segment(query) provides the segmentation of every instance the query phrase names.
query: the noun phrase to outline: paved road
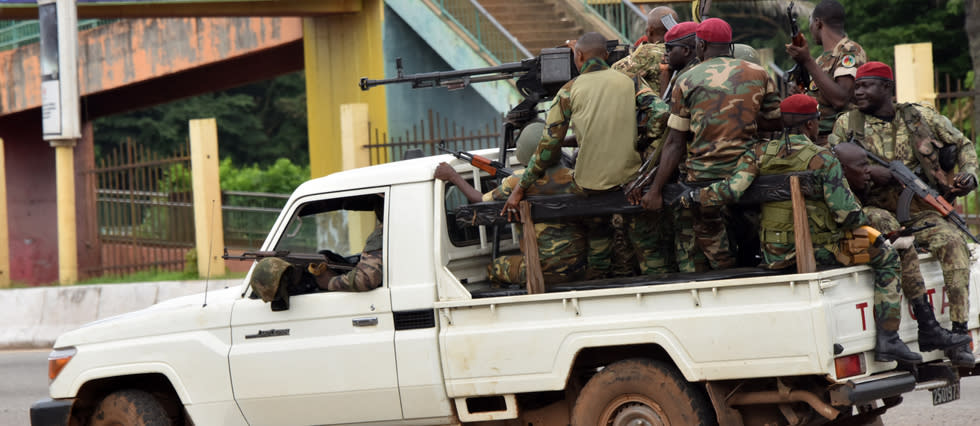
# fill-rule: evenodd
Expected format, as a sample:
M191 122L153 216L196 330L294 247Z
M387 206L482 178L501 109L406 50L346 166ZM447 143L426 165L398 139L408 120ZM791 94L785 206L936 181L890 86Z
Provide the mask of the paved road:
M38 351L0 351L0 392L0 426L29 425L29 408L32 403L39 399L47 396L47 349ZM889 426L946 425L966 425L977 424L980 414L980 377L974 377L961 380L961 399L941 406L932 407L931 393L923 391L910 393L901 405L885 414L884 423Z

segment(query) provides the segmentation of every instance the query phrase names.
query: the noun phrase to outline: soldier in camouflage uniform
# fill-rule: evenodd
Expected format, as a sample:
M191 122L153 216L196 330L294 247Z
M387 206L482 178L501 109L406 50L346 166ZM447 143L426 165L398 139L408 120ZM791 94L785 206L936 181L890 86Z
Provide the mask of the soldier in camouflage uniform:
M804 171L811 171L822 186L822 200L805 200L815 259L822 265L855 264L854 254L844 247L845 232L857 235L859 228L867 228L868 220L843 175L840 163L828 150L813 144L809 138L816 137L818 128L817 101L805 95L799 94L788 97L781 105L782 120L785 128L783 137L758 143L739 164L736 173L730 178L713 184L703 189L693 188L682 195L679 201L685 207L708 206L737 201L757 175L779 174ZM874 309L877 328L876 347L876 361L922 362L921 356L909 350L897 333L901 321L900 302L900 269L898 253L888 245L872 245L868 250L875 283L874 296ZM771 269L784 269L797 263L791 200L763 203L760 232L764 267Z
M573 218L563 218L556 220L535 222L539 260L546 286L584 279L586 272L588 244L582 222ZM524 171L520 170L503 180L500 185L485 194L481 194L450 166L446 163L441 163L436 167L435 178L450 182L460 189L470 202L504 201L519 183ZM543 175L528 188L528 195L548 195L576 193L571 169L557 164L546 169ZM523 284L527 283L525 257L521 255L507 255L494 258L488 268L488 274L491 281L504 284ZM519 163L526 164L537 146L538 138L544 128L543 123L532 123L523 128L518 138L516 154ZM514 237L520 242L522 229L518 227L518 234Z
M828 136L833 128L834 122L840 113L855 109L852 102L854 81L857 68L867 62L867 56L860 45L847 37L844 28L845 14L843 6L835 0L824 0L815 7L811 16L810 27L811 34L816 44L830 50L826 50L815 60L811 57L808 44L804 42L803 46L786 45L787 52L797 63L808 71L812 79L806 91L807 94L816 98L820 106L820 134L815 142L819 145L826 146Z
M666 79L663 59L665 55L664 37L668 30L662 22L662 18L669 15L676 22L678 15L672 8L665 6L660 6L651 10L647 16L646 41L638 46L630 55L614 63L611 68L621 72L632 78L639 77L658 95L662 94L662 82Z
M368 237L358 262L351 271L343 274L336 274L330 267L310 268L310 272L314 274L318 285L321 289L329 291L339 291L358 292L369 291L381 286L383 278L382 259L382 249L383 227L379 221L375 228Z
M668 126L671 130L663 148L660 167L648 192L643 196L641 203L647 210L660 210L663 205L661 190L679 164L685 147L687 152L685 181L692 182L728 178L732 173L738 160L746 151L756 132L758 125L778 126L779 100L774 84L764 69L757 65L731 57L731 27L718 18L710 18L698 25L696 32L698 54L702 62L679 76L671 96L672 104ZM712 269L727 268L735 265L735 259L730 250L722 206L703 206L692 210L694 243L707 258ZM686 234L682 228L679 235Z
M901 258L901 272L902 290L911 307L918 325L918 344L920 352L939 350L951 351L950 359L955 361L960 360L959 365L972 364L972 357L961 353L970 340L967 335L955 334L941 327L935 317L931 297L927 297L923 278L919 266L918 255L914 245L900 245L897 240L895 246ZM870 166L865 152L855 144L845 143L834 146L835 154L840 161L844 175L855 194L861 202L866 202L866 193L871 184ZM903 230L894 214L877 207L865 206L863 210L873 227L885 234Z
M832 146L853 139L869 151L887 161L899 160L942 194L961 197L976 188L977 157L974 144L960 133L947 119L931 108L911 103L896 104L893 100L894 80L891 68L881 62L870 62L858 69L855 85L855 98L857 110L839 116L828 140ZM916 243L928 249L940 262L943 272L946 293L950 302L950 315L955 333L967 334L968 290L970 275L970 254L963 234L933 209L916 198L910 206L911 219L901 226L916 227L932 222L936 226L914 233ZM902 189L892 178L887 168L871 165L872 185L868 193L867 204L893 212L897 211L897 202ZM973 355L966 349L946 352L954 363L965 365L973 362ZM942 164L939 157L941 152L953 152L958 173L953 174L952 164Z
M500 214L517 219L517 208L527 189L543 175L544 171L559 161L561 144L569 128L573 128L577 137L579 150L573 176L575 186L585 195L616 191L636 176L641 163L641 156L635 149L637 134L637 110L641 111L647 123L641 123L648 134L656 136L663 131L668 108L652 90L637 90L633 80L606 66L605 38L597 33L587 33L578 40L574 49L575 64L580 67L580 75L565 84L559 91L547 115L547 126L520 182L512 191ZM611 276L611 253L610 224L608 220L586 220L589 245L589 279ZM639 253L646 253L645 241L633 239Z

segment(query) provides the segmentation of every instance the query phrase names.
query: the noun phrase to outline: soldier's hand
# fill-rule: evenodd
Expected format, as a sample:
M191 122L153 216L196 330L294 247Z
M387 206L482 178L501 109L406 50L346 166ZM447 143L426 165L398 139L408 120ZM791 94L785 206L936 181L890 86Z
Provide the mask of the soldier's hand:
M434 174L434 178L444 181L450 181L459 174L446 162L441 162L436 168Z
M641 200L641 205L644 209L648 210L657 211L661 210L663 206L663 199L661 193L658 191L651 190L644 194Z
M812 60L809 49L808 44L804 38L803 46L797 46L791 43L786 45L786 52L798 63L805 63L810 60Z
M953 187L950 191L950 194L954 196L962 196L967 194L977 187L977 181L975 176L969 173L961 172L954 176L953 183Z
M639 188L639 186L635 186L630 192L626 194L627 200L631 205L640 205L643 195L642 188Z
M523 198L524 190L521 186L516 185L506 202L500 213L501 216L506 216L509 221L520 221L520 217L518 207L520 202Z

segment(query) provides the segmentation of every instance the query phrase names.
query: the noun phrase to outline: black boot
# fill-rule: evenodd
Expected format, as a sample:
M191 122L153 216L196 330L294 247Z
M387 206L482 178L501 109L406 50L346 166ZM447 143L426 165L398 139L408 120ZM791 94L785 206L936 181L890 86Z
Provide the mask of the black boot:
M953 365L957 367L963 367L972 368L975 364L975 358L969 347L970 338L966 322L953 322L953 333L958 336L961 336L967 339L967 343L958 347L944 350L945 354L950 360Z
M927 295L919 298L909 300L918 323L918 343L920 352L925 352L935 350L945 350L968 344L970 340L969 336L953 333L941 327L935 317L932 305L928 302Z
M881 362L897 361L902 363L917 364L923 361L922 357L919 353L912 352L900 338L897 331L887 331L878 327L876 337L875 360Z

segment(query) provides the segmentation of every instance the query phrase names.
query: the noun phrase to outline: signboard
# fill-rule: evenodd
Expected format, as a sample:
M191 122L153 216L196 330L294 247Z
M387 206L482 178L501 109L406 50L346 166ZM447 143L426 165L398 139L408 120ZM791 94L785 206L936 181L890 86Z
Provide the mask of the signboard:
M80 139L79 96L77 70L77 21L74 0L38 0L38 11L40 34L40 63L41 75L42 127L44 140Z

